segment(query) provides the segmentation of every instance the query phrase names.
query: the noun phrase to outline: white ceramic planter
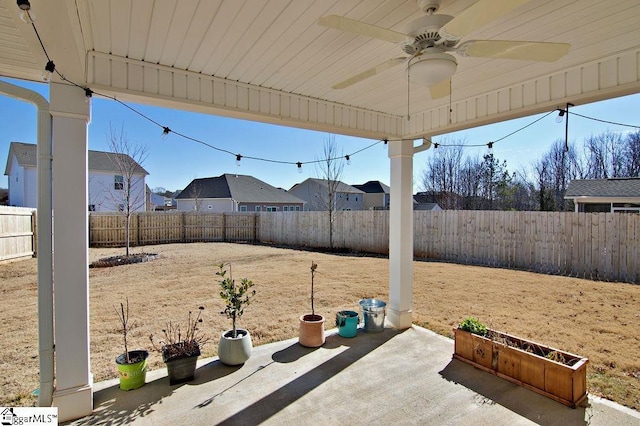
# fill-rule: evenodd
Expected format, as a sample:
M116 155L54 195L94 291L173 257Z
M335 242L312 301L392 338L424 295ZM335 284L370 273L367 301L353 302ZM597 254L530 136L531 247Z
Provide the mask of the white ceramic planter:
M252 342L248 330L237 328L237 338L230 337L232 336L232 330L228 330L222 333L218 348L218 356L221 362L227 365L240 365L246 362L250 358L252 351Z

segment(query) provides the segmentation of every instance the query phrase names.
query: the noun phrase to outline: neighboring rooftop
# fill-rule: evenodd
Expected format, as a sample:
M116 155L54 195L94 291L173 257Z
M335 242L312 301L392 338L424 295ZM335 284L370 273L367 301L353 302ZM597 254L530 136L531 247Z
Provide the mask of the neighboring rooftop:
M116 155L126 158L136 164L136 169L135 174L142 174L146 175L150 174L140 165L129 156L125 154L117 154L110 152L88 150L88 171L113 172L121 171L116 162ZM5 175L9 174L10 159L14 153L17 159L18 164L24 167L37 167L37 145L23 142L11 142L7 163L5 170Z
M351 185L354 187L366 193L384 193L386 194L390 193L390 187L383 183L379 181L369 181L364 184L358 185Z
M192 199L196 193L198 198L204 199L209 198L231 198L238 202L255 203L304 203L304 201L281 189L272 186L267 183L248 175L223 174L217 177L194 179L175 199Z
M637 177L633 178L621 178L599 179L575 179L570 181L564 197L581 197L585 196L596 197L640 197L640 178Z
M363 193L364 191L340 181L337 181L337 185L334 192L347 193ZM307 182L323 187L328 187L327 179L309 178L304 181L300 183L294 185L290 190L291 191L297 186L302 185Z

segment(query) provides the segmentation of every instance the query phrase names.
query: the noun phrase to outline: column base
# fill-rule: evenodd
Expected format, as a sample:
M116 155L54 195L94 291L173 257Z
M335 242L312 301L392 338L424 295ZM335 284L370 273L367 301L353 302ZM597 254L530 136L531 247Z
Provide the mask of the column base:
M387 322L394 328L400 330L409 329L412 325L412 311L410 310L401 311L389 308L387 310Z
M52 406L58 407L58 421L63 422L80 418L92 414L93 410L93 397L92 384L82 386L54 391Z

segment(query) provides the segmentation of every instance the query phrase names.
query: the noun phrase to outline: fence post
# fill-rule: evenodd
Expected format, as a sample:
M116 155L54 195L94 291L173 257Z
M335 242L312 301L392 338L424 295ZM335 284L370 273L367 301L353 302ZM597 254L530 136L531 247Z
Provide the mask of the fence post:
M223 241L226 242L227 242L227 237L226 220L226 216L224 212L222 214L222 233Z
M180 216L181 226L181 241L182 243L186 243L186 213L187 212L183 211Z
M33 210L32 213L31 221L32 237L32 244L33 258L37 258L37 210Z

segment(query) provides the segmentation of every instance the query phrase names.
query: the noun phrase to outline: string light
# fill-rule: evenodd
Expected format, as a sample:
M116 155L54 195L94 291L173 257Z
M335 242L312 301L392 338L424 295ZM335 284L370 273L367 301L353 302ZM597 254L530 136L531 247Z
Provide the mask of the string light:
M435 150L436 149L437 149L439 145L438 143L434 143L433 145Z
M564 119L565 112L566 111L562 109L558 109L559 113L555 120L557 124L558 123L562 123Z
M300 162L295 163L297 164L297 167L298 173L302 173L302 163Z
M236 166L239 167L240 167L241 163L242 155L238 154L236 156Z
M53 73L55 70L55 65L53 61L49 60L45 66L42 76L42 80L45 82L49 82L51 80Z
M489 154L493 154L493 142L489 142L488 144L487 142L488 152Z
M163 128L162 137L161 135L162 140L166 140L168 136L171 131L172 130L168 127L164 126Z
M351 162L350 155L346 155L345 158L347 165L351 165Z
M30 24L32 24L36 17L31 11L30 13L31 6L29 1L27 0L17 0L17 4L21 11L20 15L20 19L24 22Z

